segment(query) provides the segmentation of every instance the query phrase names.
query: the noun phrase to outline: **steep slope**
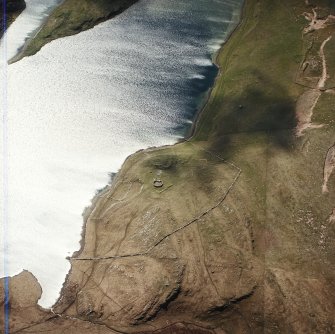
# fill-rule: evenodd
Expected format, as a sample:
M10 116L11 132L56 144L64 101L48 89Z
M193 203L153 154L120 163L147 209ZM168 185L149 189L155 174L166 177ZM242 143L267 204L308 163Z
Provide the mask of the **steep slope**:
M335 203L334 147L335 139L335 39L334 10L330 1L285 0L281 1L247 0L244 7L243 21L216 58L221 71L206 107L200 115L192 138L177 145L138 152L127 159L112 186L96 197L91 209L87 209L81 250L70 259L72 267L59 300L53 309L35 318L35 325L22 316L17 305L21 295L11 286L12 316L10 320L15 333L36 333L46 330L50 333L150 333L333 333L335 329L333 312L335 305L335 245L332 241L335 235L334 217ZM25 281L23 274L14 279L17 287Z
M20 54L13 58L10 62L14 62L19 60L26 56L30 56L36 53L46 44L53 40L67 36L76 34L82 31L92 28L97 24L112 18L120 13L137 1L138 0L65 0L50 14L47 20L33 39L29 41Z

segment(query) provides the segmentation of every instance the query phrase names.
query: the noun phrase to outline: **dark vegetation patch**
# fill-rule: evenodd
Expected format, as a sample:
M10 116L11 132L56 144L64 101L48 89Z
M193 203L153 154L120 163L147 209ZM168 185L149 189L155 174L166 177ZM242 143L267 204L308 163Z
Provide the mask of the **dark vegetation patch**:
M0 37L3 35L5 27L7 29L14 21L19 14L25 9L26 5L25 1L23 0L9 0L5 1L1 1L0 4Z
M278 97L272 97L256 88L249 88L242 93L240 98L236 98L230 101L226 100L223 108L224 112L217 116L213 121L213 125L211 144L211 149L215 151L225 153L225 156L230 154L229 150L232 149L231 142L231 135L242 133L263 132L267 134L271 143L280 148L290 150L294 145L294 130L297 124L295 113L295 101L291 98L284 94ZM248 145L247 141L244 145Z
M175 155L157 155L159 156L155 156L147 161L148 166L154 168L158 170L163 170L168 171L166 170L175 171L177 166L177 165L179 161L178 157Z
M226 159L239 152L245 147L261 145L274 145L280 149L291 150L294 145L294 130L297 124L295 112L296 99L304 89L294 83L296 74L304 55L301 40L301 27L308 22L300 14L308 9L303 1L285 1L279 4L275 2L260 2L256 7L246 1L245 10L254 13L242 21L240 27L219 55L217 60L220 67L220 75L213 90L205 110L201 115L192 140L209 142L210 148ZM263 137L262 143L256 144L255 139ZM276 17L277 21L273 21L267 13L271 13L271 17Z

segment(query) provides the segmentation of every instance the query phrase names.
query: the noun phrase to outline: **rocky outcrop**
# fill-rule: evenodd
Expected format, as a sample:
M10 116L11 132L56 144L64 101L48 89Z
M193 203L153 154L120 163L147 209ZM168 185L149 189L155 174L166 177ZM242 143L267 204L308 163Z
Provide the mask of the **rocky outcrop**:
M2 311L0 317L2 325L4 323L6 318L8 315L9 327L12 333L20 329L29 327L40 322L46 321L54 315L49 311L44 310L36 304L37 303L42 293L42 289L34 276L29 271L25 271L9 280L8 289L7 288L4 279L1 280L0 289L0 298Z

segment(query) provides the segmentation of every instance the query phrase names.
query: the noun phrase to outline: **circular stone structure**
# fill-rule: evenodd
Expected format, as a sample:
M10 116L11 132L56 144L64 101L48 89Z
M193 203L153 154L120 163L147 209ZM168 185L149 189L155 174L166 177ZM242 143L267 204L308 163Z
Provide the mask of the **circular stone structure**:
M159 188L161 188L163 185L163 181L161 180L157 180L156 178L153 183L154 187Z

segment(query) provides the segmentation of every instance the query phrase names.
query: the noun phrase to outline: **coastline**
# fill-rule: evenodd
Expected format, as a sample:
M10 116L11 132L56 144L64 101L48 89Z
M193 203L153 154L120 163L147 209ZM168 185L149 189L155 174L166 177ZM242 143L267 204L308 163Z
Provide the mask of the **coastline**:
M147 152L156 152L171 147L182 144L191 140L196 132L198 124L201 120L201 116L205 112L209 102L210 102L212 92L217 82L218 78L222 75L221 68L218 63L217 59L225 46L230 40L234 34L240 27L243 22L246 15L246 0L243 0L243 3L239 11L238 20L235 24L235 27L229 32L225 41L221 43L219 49L213 54L212 59L213 64L217 67L218 72L212 85L205 94L204 101L197 112L195 114L194 120L190 129L185 135L185 137L178 140L173 144L169 144L160 146L155 146L141 149L133 153L126 158L119 169L116 173L111 183L106 185L102 192L98 192L91 198L91 204L84 209L82 214L83 218L83 224L81 233L81 237L79 243L81 247L70 256L66 258L71 264L72 259L78 258L81 254L85 246L87 223L90 217L96 208L98 203L110 192L115 188L119 180L120 172L126 169L131 159L135 158L139 154L144 154ZM53 310L66 294L63 291L67 284L73 268L71 267L65 278L60 292L59 297L50 309Z
M137 2L139 0L128 0L129 3L125 0L126 3L117 8L116 9L106 13L105 16L95 17L89 25L88 27L81 26L78 31L74 31L68 26L71 22L69 23L65 21L64 25L68 28L64 34L56 32L56 36L53 36L54 32L50 32L50 36L42 36L42 39L39 40L40 44L36 49L30 50L28 49L32 46L32 42L38 41L38 35L46 29L50 28L47 24L55 24L56 21L59 20L59 13L56 12L63 6L69 5L65 2L71 2L68 0L60 0L58 4L54 6L43 22L31 38L28 38L22 47L17 54L12 58L9 61L10 64L17 62L26 57L32 56L38 52L42 47L56 39L62 38L77 34L86 30L92 29L97 25L103 22L111 19L119 15L125 10ZM88 22L84 21L82 23L79 19L78 23L83 25ZM56 25L55 27L51 27L53 31L53 29L57 29L59 26ZM72 13L65 11L65 15L66 14ZM49 39L46 41L42 40L44 39Z
M37 35L43 28L46 23L47 22L50 15L53 11L56 8L62 4L65 0L60 0L59 3L54 6L51 6L42 14L46 16L45 17L41 22L41 23L35 30L31 32L31 36L25 39L24 44L17 50L17 54L15 56L8 60L9 65L18 61L22 59L24 57L21 57L25 50L30 43Z
M235 32L239 29L243 22L246 15L245 10L246 12L246 1L248 0L243 0L243 3L239 12L239 19L237 23L233 29L229 32L227 37L225 41L221 43L220 47L217 52L213 55L212 60L213 64L217 67L218 71L212 86L208 90L204 99L204 102L198 111L195 115L194 120L190 129L184 138L180 139L180 142L190 141L194 136L196 132L198 125L202 115L205 111L210 101L213 89L216 85L218 78L223 74L222 69L218 61L218 58L224 47L230 40L233 36Z
M331 241L334 233L330 212L334 212L335 194L331 175L329 193L322 194L322 174L327 174L327 153L335 141L334 92L325 91L316 107L313 120L326 126L308 130L301 139L294 137L297 99L306 91L295 82L296 70L301 71L301 58L317 60L322 66L322 58L318 51L331 34L334 39L335 25L331 25L300 38L306 23L300 14L313 9L302 2L297 9L287 0L286 5L266 1L248 0L239 27L214 58L221 66L205 108L200 108L192 136L176 143L143 149L127 156L112 183L95 194L94 198L83 213L86 224L80 219L77 228L82 225L81 254L73 253L70 265L66 263L57 291L63 283L61 297L50 310L25 318L26 311L16 303L24 297L36 296L41 287L25 273L12 282L12 332L42 332L74 334L109 333L191 333L198 328L202 334L264 332L300 333L302 327L307 332L326 332L335 326L332 310L335 304L334 285L334 245ZM329 80L333 80L333 59L335 44L328 43L325 55L330 75ZM316 47L305 56L305 47L310 37L315 39ZM155 176L160 177L167 191L154 188ZM27 304L27 310L36 310L37 298ZM35 289L26 290L24 283L28 277ZM313 73L306 71L302 78L307 81ZM188 328L179 328L179 324L191 324Z

